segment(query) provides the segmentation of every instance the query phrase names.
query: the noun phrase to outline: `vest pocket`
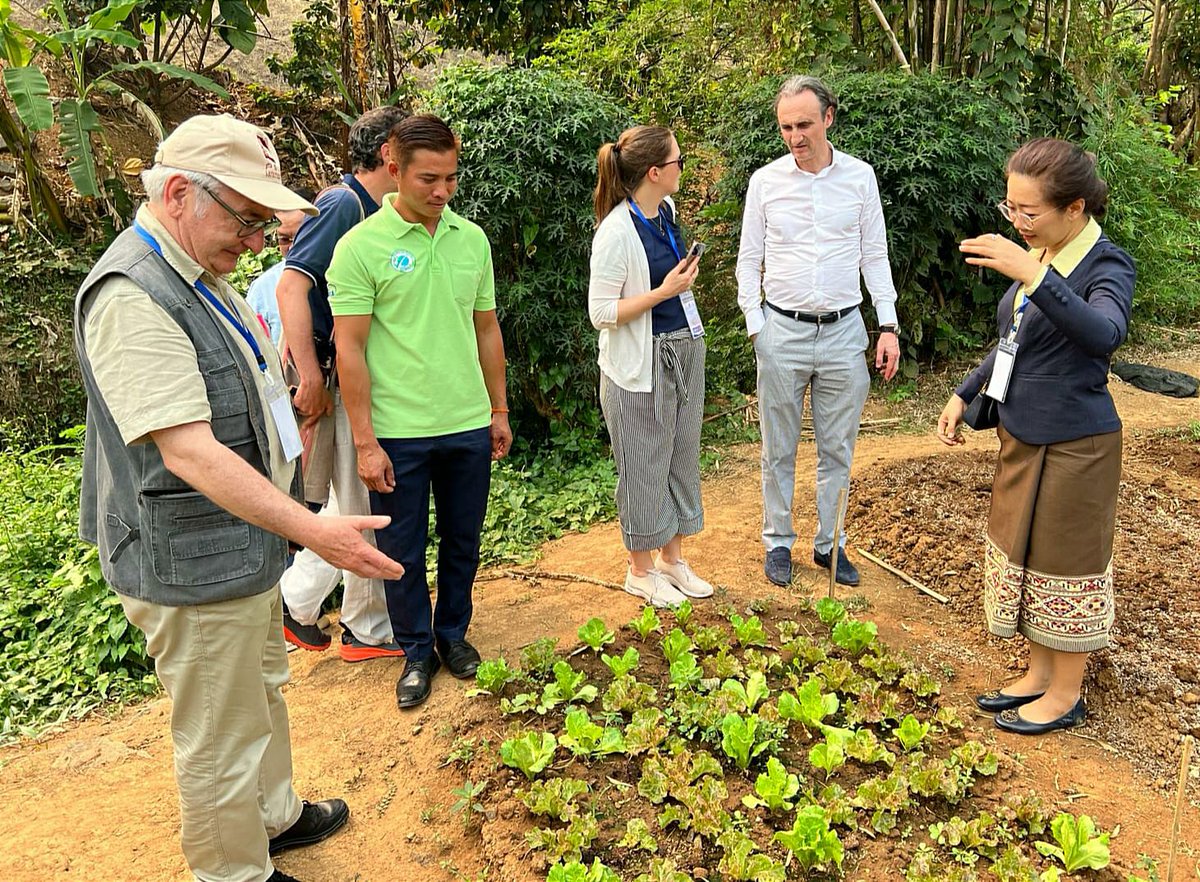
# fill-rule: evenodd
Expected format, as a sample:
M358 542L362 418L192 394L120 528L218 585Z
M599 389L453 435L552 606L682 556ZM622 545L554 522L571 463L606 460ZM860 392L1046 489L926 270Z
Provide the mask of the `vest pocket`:
M155 576L165 585L192 586L227 582L260 572L264 565L263 533L218 506L202 494L193 491L189 492L141 496L143 515L149 527L149 549Z

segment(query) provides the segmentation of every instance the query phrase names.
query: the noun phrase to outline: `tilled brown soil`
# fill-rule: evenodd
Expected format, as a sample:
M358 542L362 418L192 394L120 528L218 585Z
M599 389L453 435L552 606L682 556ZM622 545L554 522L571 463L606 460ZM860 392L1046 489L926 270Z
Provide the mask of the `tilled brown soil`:
M1169 776L1182 734L1200 734L1200 595L1193 586L1200 571L1200 444L1185 435L1141 431L1127 439L1124 473L1118 502L1114 562L1116 613L1113 646L1092 655L1085 684L1091 717L1083 733L1115 746L1154 777ZM936 455L887 464L886 481L868 471L858 479L850 513L851 540L950 598L950 613L972 642L991 642L1009 652L1011 670L1022 668L1023 640L1006 642L990 636L982 624L981 557L995 458L992 452L978 450L955 455Z

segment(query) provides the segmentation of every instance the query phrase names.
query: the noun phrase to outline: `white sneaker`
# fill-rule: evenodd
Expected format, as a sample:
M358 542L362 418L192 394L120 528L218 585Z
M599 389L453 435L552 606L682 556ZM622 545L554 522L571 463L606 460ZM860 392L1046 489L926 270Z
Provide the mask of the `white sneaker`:
M645 576L636 576L629 567L624 586L625 591L648 602L655 607L662 608L677 606L685 601L686 597L679 591L656 569L650 569Z
M706 598L712 596L714 589L712 585L695 574L686 561L681 559L674 564L667 563L660 558L656 568L668 582L680 592L688 597L695 598Z

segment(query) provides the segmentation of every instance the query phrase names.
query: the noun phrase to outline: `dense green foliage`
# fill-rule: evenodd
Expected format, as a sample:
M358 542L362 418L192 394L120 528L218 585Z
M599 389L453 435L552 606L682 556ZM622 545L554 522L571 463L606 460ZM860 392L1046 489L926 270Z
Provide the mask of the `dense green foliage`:
M6 446L0 453L0 524L0 629L0 741L35 732L49 724L77 717L101 702L120 700L156 689L141 633L128 623L118 600L102 581L94 548L88 548L77 537L80 457L76 443L24 452Z
M588 259L594 222L591 204L597 144L618 135L629 119L621 109L572 80L551 72L466 65L444 71L430 97L430 108L445 117L462 139L463 148L456 210L480 224L491 242L496 275L498 311L505 337L510 397L517 431L527 437L578 430L594 438L598 425L595 335L587 316Z

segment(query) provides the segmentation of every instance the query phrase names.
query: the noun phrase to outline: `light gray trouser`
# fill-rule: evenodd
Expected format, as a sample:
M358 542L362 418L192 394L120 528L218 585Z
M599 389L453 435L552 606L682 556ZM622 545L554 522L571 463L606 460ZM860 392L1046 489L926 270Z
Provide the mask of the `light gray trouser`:
M287 711L281 689L290 676L282 632L282 604L277 586L265 592L244 598L196 606L170 607L119 596L129 621L144 632L157 674L172 702L171 730L182 821L181 844L185 858L198 882L263 882L274 872L268 853L268 839L288 829L301 816L302 804L293 790L291 751Z
M704 375L706 348L703 337L693 340L687 330L656 336L653 342L653 384L651 392L633 392L622 388L602 373L600 391L602 409L609 432L618 472L617 505L624 543L629 551L647 551L663 547L673 536L697 534L703 527L699 458L705 387Z
M365 644L378 645L389 643L394 638L381 580L362 577L333 567L307 547L296 554L292 564L283 574L280 585L289 613L300 624L313 625L320 619L323 602L343 580L345 585L339 622ZM334 388L334 412L321 420L316 430L324 436L313 442L314 456L321 458L311 466L306 482L319 483L328 500L320 513L327 516L371 514L369 491L357 474L357 454L340 389ZM365 540L374 545L374 531L363 532ZM313 500L317 494L309 492L308 497Z
M765 548L792 547L797 538L792 519L796 454L800 435L805 389L809 388L817 455L817 478L816 483L818 527L813 546L824 554L832 549L839 490L848 486L854 448L862 411L869 388L869 375L864 355L868 340L861 313L855 312L831 324L819 325L788 318L764 306L765 324L754 342L758 372L758 389L762 443L761 465L764 509L762 538Z

